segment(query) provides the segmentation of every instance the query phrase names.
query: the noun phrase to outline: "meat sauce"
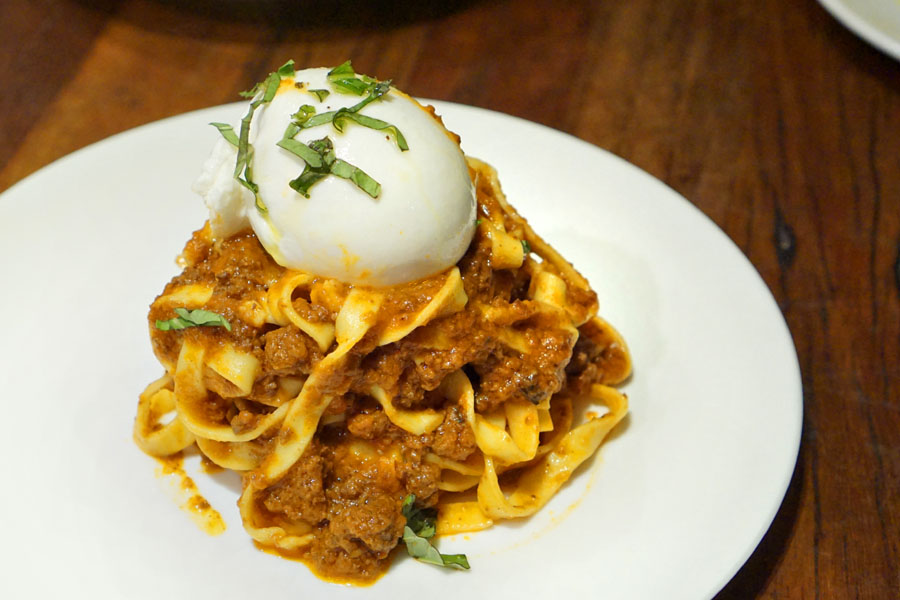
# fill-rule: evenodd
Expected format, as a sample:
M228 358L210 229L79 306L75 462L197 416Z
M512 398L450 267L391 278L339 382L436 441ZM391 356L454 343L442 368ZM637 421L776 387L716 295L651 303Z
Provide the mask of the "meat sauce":
M261 493L258 509L274 523L301 523L313 527L316 539L300 556L324 579L370 583L384 572L406 524L400 507L407 494L415 494L418 505L433 506L438 502L439 468L425 459L428 452L462 462L476 450L474 436L458 407L434 391L448 374L463 368L476 388L476 411L487 412L516 397L537 403L560 390L568 376L582 387L602 377L595 364L602 351L602 332L575 345L576 360L570 363L574 343L568 332L541 318L534 302L526 297L530 279L524 269L499 271L490 269L490 241L478 231L466 255L458 263L469 302L462 311L437 319L395 342L378 348L372 331L351 351L347 365L324 384L339 397L327 408L318 431L302 457L281 478ZM227 341L256 356L263 368L248 398L235 399L211 392L208 411L213 418L229 422L235 431L247 430L259 416L269 412L280 377L306 375L325 355L311 338L292 325L255 327L242 319L242 305L272 285L286 273L264 250L251 231L212 244L207 229L196 232L181 256L185 269L168 284L165 294L178 286L197 283L215 288L204 308L226 317L233 326L230 332L220 327L195 327L174 334L151 329L153 348L165 365L177 361L180 335L211 347ZM396 326L430 301L443 282L442 275L388 289L379 315L379 327ZM445 413L443 423L431 433L415 436L395 426L367 393L374 384L385 389L398 409L432 408ZM519 326L531 350L521 354L498 342L499 327ZM333 321L338 307L324 305L312 294L295 300L295 307ZM485 320L477 306L501 307L505 322ZM150 323L173 316L155 305L149 313Z

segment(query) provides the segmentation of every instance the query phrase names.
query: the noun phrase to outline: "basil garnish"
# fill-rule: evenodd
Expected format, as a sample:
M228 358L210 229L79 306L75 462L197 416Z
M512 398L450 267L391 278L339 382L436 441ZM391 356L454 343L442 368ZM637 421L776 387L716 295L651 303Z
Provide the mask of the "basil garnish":
M306 104L300 106L297 112L291 115L292 123L298 125L298 130L311 118L316 114L316 110L313 106ZM297 134L295 133L289 137L292 137ZM286 133L285 137L288 137Z
M285 64L280 67L276 72L281 78L286 77L293 77L295 72L293 60L288 60Z
M219 314L201 309L197 309L189 311L184 308L175 308L174 311L178 317L166 320L156 320L155 324L156 328L162 331L177 330L198 326L224 326L226 330L231 331L232 327L228 320Z
M429 541L435 534L436 511L432 509L420 509L414 507L415 495L410 494L404 500L402 507L402 514L407 520L402 539L406 545L409 555L422 562L435 565L463 570L468 570L470 567L467 558L464 554L441 554Z
M276 144L302 159L306 165L300 175L289 183L292 188L307 197L311 186L330 174L350 180L373 198L377 198L381 189L380 184L359 168L335 156L332 142L327 136L305 144L294 139L301 130L331 123L337 132L342 132L348 121L391 135L401 151L407 151L409 146L401 131L394 125L359 112L367 105L383 97L390 90L391 80L380 82L367 76L356 74L349 60L327 72L328 81L339 92L355 94L366 97L350 107L317 114L314 106L304 104L293 114L282 139ZM273 101L283 77L294 77L294 61L289 61L249 90L241 93L242 97L252 98L247 114L241 120L240 132L236 134L231 126L221 123L213 123L227 141L238 148L233 177L254 194L258 210L265 213L267 209L259 195L259 186L254 182L252 165L254 150L249 141L250 124L257 107ZM325 89L308 89L321 102L331 93Z
M529 243L527 240L523 239L522 238L521 242L523 250L525 254L529 254L531 252L531 248Z
M332 121L333 125L337 130L342 132L344 121L349 120L353 121L359 124L375 130L383 130L393 135L401 151L408 151L408 145L404 137L397 127L381 120L344 109L339 109L335 114Z
M326 137L318 140L314 140L305 145L298 141L291 138L285 138L279 141L278 145L304 160L306 164L300 176L288 183L291 188L308 198L310 187L330 174L352 181L358 187L374 198L380 193L380 185L366 173L357 167L341 159L337 158L330 138Z
M301 158L306 164L302 173L288 184L307 198L312 185L330 174L350 180L374 199L380 194L381 185L359 168L334 156L332 141L327 137L304 144L294 139L301 130L331 123L337 132L343 132L346 122L351 121L372 129L385 132L394 138L401 152L409 149L406 139L397 127L384 121L359 113L365 106L379 99L390 91L391 80L380 82L365 76L359 76L354 72L350 60L328 72L328 79L337 90L368 95L353 106L316 114L314 106L303 104L293 116L282 138L277 145ZM328 90L308 90L315 93Z
M337 91L349 94L362 95L368 92L375 82L372 78L365 76L358 77L353 69L350 59L341 65L332 69L327 75L328 79Z
M209 124L217 128L224 138L227 141L236 147L240 144L237 136L234 131L233 127L229 124L217 122L213 122Z
M249 141L250 124L254 113L260 105L271 102L276 94L282 78L292 76L294 72L294 62L290 60L275 71L270 73L263 82L257 84L249 90L241 93L241 97L249 97L253 98L248 111L241 121L240 133L237 140L238 153L233 176L245 187L254 193L257 209L261 212L266 212L266 207L258 195L258 187L253 180L252 169L253 148Z

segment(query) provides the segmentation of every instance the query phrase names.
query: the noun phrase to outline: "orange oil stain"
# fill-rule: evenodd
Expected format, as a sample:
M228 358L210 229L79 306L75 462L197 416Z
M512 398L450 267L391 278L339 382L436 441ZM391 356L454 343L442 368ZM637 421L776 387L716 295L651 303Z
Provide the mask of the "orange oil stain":
M171 456L157 459L159 464L156 470L157 476L169 480L175 501L179 506L200 529L210 535L219 535L226 530L226 525L220 513L214 509L200 493L194 482L185 472L183 463L184 455L180 452Z

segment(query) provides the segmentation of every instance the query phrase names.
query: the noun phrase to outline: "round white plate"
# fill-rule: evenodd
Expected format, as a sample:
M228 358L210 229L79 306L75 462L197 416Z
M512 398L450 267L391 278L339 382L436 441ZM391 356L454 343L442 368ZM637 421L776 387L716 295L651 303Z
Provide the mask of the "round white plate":
M857 35L879 49L895 58L900 60L900 0L819 0L820 4L824 7L838 20Z
M207 122L235 120L241 105L222 106L175 117L120 134L59 160L0 195L0 316L0 379L4 384L0 454L6 457L0 520L2 535L0 597L135 598L315 598L340 596L394 598L428 590L428 598L496 597L710 598L730 579L754 549L776 514L796 462L802 418L801 381L791 337L767 287L735 245L697 209L666 186L615 156L568 135L512 117L464 106L435 102L449 128L461 134L465 151L496 166L509 199L533 225L589 278L600 296L601 314L621 330L633 352L635 374L626 387L632 405L629 419L541 513L527 521L500 525L486 532L440 540L445 552L467 552L473 570L453 573L400 557L384 578L365 590L327 584L313 577L305 566L258 551L242 528L235 503L240 487L234 474L206 475L190 462L188 469L203 494L224 517L229 529L217 538L201 532L173 500L172 482L155 474L158 463L134 447L131 430L138 393L163 371L151 354L146 321L147 306L177 269L173 261L206 212L189 188L218 133Z

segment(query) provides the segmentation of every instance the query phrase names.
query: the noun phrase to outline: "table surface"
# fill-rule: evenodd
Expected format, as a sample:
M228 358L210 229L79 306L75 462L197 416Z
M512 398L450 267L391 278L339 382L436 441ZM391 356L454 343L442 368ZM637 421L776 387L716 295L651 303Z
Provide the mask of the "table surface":
M290 57L303 66L334 65L352 57L356 70L388 78L415 95L485 107L548 125L612 151L670 185L714 220L748 256L776 297L795 340L803 377L805 423L797 468L779 514L755 553L717 598L900 598L900 189L900 64L855 37L813 0L761 0L455 1L314 3L306 0L189 0L3 0L0 9L0 191L61 156L110 135L167 116L235 100L239 92Z

